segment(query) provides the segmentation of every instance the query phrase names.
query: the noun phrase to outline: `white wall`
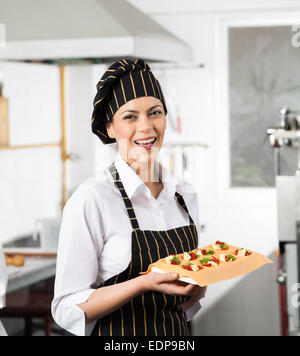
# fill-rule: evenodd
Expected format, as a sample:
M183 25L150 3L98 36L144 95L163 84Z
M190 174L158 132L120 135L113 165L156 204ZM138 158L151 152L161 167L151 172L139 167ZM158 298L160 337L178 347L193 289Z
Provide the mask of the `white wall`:
M11 240L21 235L33 233L34 221L39 218L60 216L61 212L62 192L62 169L61 152L59 147L52 148L37 148L14 150L0 150L0 242ZM3 72L4 94L9 100L9 113L10 145L21 145L49 143L59 143L61 139L61 104L59 67L54 66L35 64L13 63L1 63L1 71ZM95 170L94 161L94 144L95 136L91 133L90 125L92 110L92 103L95 90L93 83L93 67L85 65L66 66L65 82L67 153L75 155L75 160L67 160L67 192L69 197L76 188L86 179L94 175Z
M24 234L32 233L34 226L34 221L39 218L58 216L60 211L61 197L61 170L60 149L56 147L50 148L37 148L0 151L0 241L7 241ZM60 111L59 74L57 68L52 66L15 63L5 63L0 66L4 73L3 79L4 85L4 94L9 100L9 111L10 145L18 145L49 143L60 143Z
M173 33L190 44L194 51L195 60L205 65L204 69L190 70L178 70L171 75L169 70L163 79L165 84L171 83L179 88L180 100L183 109L187 138L196 137L201 142L209 143L210 147L206 152L207 164L202 171L207 186L205 192L199 191L200 221L208 227L200 237L203 245L219 239L255 250L269 256L276 262L274 251L278 248L277 227L276 192L271 188L265 189L241 188L231 189L228 184L230 167L227 107L224 99L226 83L226 58L223 52L222 33L218 33L224 16L231 19L241 15L238 22L243 23L243 16L248 21L266 18L276 23L285 12L290 14L300 10L299 1L221 1L215 0L208 2L191 0L181 1L168 0L162 1L130 0L128 1L147 13ZM241 278L220 283L209 287L206 298L202 301L203 308L194 321L194 335L278 335L280 331L278 289L276 281L276 263Z
M67 147L67 153L72 155L75 158L67 161L67 180L68 198L82 182L95 174L94 159L94 136L91 130L91 121L93 106L92 104L95 93L95 88L93 84L93 66L89 65L74 65L66 67L65 84L66 82L66 125Z

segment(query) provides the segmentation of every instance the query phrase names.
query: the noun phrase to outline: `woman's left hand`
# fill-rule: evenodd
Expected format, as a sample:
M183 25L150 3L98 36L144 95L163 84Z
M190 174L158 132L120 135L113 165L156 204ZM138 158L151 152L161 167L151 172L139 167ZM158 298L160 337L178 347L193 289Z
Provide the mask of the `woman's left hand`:
M198 301L202 298L206 297L205 296L206 291L207 287L201 287L197 285L197 286L195 285L193 290L192 292L192 296L185 302L181 304L183 311L184 311L189 308Z

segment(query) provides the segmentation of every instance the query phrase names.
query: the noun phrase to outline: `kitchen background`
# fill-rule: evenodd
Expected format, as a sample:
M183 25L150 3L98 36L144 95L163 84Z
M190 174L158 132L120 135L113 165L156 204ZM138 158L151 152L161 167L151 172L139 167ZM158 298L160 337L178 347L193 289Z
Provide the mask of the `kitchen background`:
M197 190L199 199L200 239L202 245L221 240L260 252L270 257L275 263L243 277L209 286L201 310L193 321L193 335L280 335L282 331L279 287L276 281L277 274L278 240L276 192L274 180L273 150L266 135L267 127L280 125L279 109L286 106L299 111L300 74L299 67L299 49L293 41L292 25L300 24L300 2L295 0L226 1L166 0L123 0L122 2L145 15L177 39L179 44L186 47L174 53L174 60L158 52L163 50L159 41L147 45L152 49L136 55L148 59L163 88L169 109L166 145L161 155L162 162L176 174L191 182ZM0 177L0 241L7 244L19 237L30 235L38 228L37 220L52 219L59 222L62 204L84 180L99 173L114 157L114 146L103 147L98 138L91 133L90 124L93 98L96 92L96 84L108 65L100 60L87 63L74 62L29 63L0 61L1 81L4 85L3 96L9 100L9 147L0 147L1 172ZM21 12L13 15L18 26L24 26L23 39L17 37L17 30L10 32L11 27L7 27L7 47L17 59L21 59L10 45L9 39L20 41L39 31L33 26L22 24ZM72 25L82 29L92 13L85 1L85 6L69 17L67 38L72 37ZM296 152L286 149L282 157L282 168L286 174L294 174L297 166ZM13 333L22 323L19 319L3 318L7 331ZM119 20L125 22L127 13L117 11L120 1L110 1ZM128 31L134 31L141 26L137 15L129 20ZM1 7L16 2L23 6L24 2L0 0L0 22L5 23ZM38 2L32 1L35 8L34 18L39 18L41 7ZM103 6L104 1L88 1L92 7ZM48 42L41 34L31 37L35 41ZM22 52L30 56L30 47L20 47ZM61 143L61 134L65 135L65 147ZM56 13L55 4L51 2L53 13L49 18ZM65 132L61 123L63 115L65 119ZM126 57L129 53L123 52L119 58ZM61 157L63 149L69 157ZM62 99L65 111L62 115Z

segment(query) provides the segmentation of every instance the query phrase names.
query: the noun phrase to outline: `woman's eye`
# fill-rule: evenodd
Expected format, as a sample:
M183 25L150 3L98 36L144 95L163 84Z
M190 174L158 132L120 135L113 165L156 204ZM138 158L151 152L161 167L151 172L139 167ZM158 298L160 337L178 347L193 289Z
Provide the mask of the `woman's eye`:
M135 117L136 116L131 115L127 115L126 117L125 115L123 119L131 119Z
M156 111L151 112L150 116L151 115L153 114L156 115L160 115L162 112L158 110Z
M158 110L152 112L151 111L150 116L155 115L153 116L160 115L162 114L162 111ZM136 116L134 115L127 115L123 117L123 119L128 120L136 118Z

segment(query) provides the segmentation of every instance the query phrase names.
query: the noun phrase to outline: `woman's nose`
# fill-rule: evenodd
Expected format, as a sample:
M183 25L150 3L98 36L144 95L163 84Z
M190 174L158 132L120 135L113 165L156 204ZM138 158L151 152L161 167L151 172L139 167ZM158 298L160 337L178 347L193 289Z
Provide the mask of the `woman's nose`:
M141 131L147 131L153 128L153 123L151 119L145 115L142 115L138 121L138 130Z

